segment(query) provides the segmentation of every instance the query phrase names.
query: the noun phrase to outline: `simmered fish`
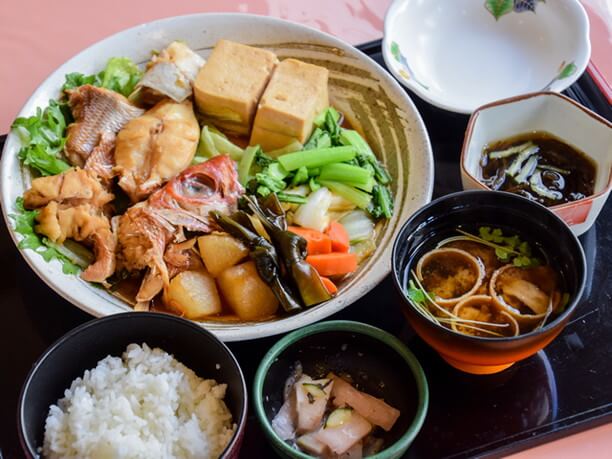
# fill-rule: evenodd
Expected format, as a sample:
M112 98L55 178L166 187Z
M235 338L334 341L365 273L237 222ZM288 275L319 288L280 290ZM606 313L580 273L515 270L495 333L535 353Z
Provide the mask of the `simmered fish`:
M67 127L67 139L64 152L69 161L76 166L83 167L90 155L94 154L97 149L101 149L105 154L113 149L116 133L130 120L142 114L143 110L134 106L122 95L110 90L89 85L84 85L69 91L69 102L75 122Z
M119 185L130 197L133 203L146 198L166 181L185 169L191 162L196 151L199 137L199 126L190 101L176 103L166 99L156 105L141 116L129 121L117 136L115 152L115 172L120 176Z
M233 161L227 156L217 156L205 162L188 168L171 180L161 189L151 195L147 201L133 206L120 218L118 228L118 261L123 269L134 271L148 269L135 300L140 303L149 301L169 283L169 271L163 256L169 243L184 241L183 229L191 231L210 232L212 225L208 215L211 210L230 212L235 209L238 198L242 192Z
M157 55L153 57L147 66L147 70L137 85L135 91L129 98L147 104L154 104L166 96L177 102L182 102L192 95L192 84L205 60L193 51L183 42L175 41Z
M54 242L61 244L67 239L84 242L93 248L95 260L81 275L83 279L93 282L103 282L115 271L115 255L116 239L112 231L108 217L104 214L104 208L114 197L97 181L95 173L76 168L55 176L40 177L33 180L31 188L24 193L24 207L31 209L40 208L37 220L36 231Z

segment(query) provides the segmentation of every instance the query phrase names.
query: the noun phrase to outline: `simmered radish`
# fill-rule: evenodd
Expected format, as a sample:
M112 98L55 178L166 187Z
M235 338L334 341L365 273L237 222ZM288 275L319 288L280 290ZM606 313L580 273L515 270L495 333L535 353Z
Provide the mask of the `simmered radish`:
M235 265L245 258L248 254L247 248L238 240L227 234L212 233L198 238L198 246L201 257L209 273L215 278L226 269Z
M177 275L171 280L169 285L164 294L163 300L167 307L178 312L184 317L190 319L195 319L220 313L222 309L221 302L214 279L205 270L200 271L185 271Z
M231 309L243 320L260 320L269 317L275 313L278 307L279 303L276 297L270 288L260 277L253 261L250 261L231 267L225 270L218 276L217 281L223 297Z

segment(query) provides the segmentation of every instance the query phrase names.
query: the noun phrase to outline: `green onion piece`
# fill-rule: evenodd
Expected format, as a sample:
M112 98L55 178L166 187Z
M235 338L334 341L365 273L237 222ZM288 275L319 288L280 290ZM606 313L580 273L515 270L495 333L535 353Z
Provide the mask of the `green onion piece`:
M371 201L371 197L370 195L351 186L339 182L324 180L319 180L320 185L327 187L333 192L346 199L362 209L366 209L369 205Z
M333 119L336 123L338 122L340 118L340 114L334 108L330 106L325 109L315 117L314 122L314 123L317 127L321 127L325 124L328 113L332 115Z
M308 169L306 167L302 166L296 172L291 182L291 185L294 186L304 183L308 181L309 177Z
M208 126L204 126L201 131L200 140L197 149L196 156L200 157L209 158L219 155L219 152L216 147L211 134L208 128Z
M303 204L307 202L307 198L296 194L280 192L277 192L276 195L279 200L279 201L284 202L300 204Z
M304 147L299 141L294 140L284 147L274 150L267 152L268 155L273 158L277 158L282 155L298 151L301 151Z
M308 167L320 167L329 164L351 160L355 158L356 152L355 148L351 146L342 146L338 147L323 148L312 150L308 150L285 154L277 159L287 171L292 171L303 166Z
M361 158L362 162L369 164L373 169L377 181L381 184L386 185L391 182L391 178L386 170L377 159L366 140L355 130L342 129L340 136L340 142L344 145L351 145L357 149L357 155Z
M239 163L238 168L239 182L245 187L250 179L250 171L254 161L256 155L260 148L259 146L250 146L245 149L243 156Z
M210 134L215 147L218 152L222 154L228 154L233 160L238 161L242 158L244 150L234 144L230 141L223 135L210 129L209 130Z
M360 167L343 163L334 163L322 167L320 175L320 180L328 180L346 183L349 182L355 186L359 184L366 184L371 181L372 175L369 171Z

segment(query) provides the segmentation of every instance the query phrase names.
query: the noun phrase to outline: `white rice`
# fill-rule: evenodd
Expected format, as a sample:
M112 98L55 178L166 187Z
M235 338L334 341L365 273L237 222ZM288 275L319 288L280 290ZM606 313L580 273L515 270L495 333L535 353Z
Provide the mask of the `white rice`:
M109 356L97 363L96 368L86 371L82 378L77 378L56 405L51 405L46 421L43 451L44 457L53 458L217 458L230 440L236 428L231 415L223 400L227 386L211 379L205 380L158 347L152 350L146 345L130 344L121 358Z

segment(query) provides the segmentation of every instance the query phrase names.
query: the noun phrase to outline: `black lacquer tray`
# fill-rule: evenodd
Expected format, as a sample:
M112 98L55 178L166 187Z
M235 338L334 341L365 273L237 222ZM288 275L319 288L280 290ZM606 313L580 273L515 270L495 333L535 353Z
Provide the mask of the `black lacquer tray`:
M612 203L607 203L592 229L580 238L587 256L589 280L585 296L566 330L545 350L497 375L487 376L471 376L452 369L418 338L406 323L395 300L391 279L387 277L379 286L354 305L330 318L363 321L385 329L399 337L418 357L426 372L430 387L430 407L424 427L407 454L411 458L501 456L612 421L612 261ZM51 343L71 329L92 318L59 297L30 270L14 246L3 223L0 230L0 444L5 459L22 457L17 437L16 422L17 401L21 385L33 363ZM424 120L431 138L436 164L435 197L461 189L458 161L468 117L439 110L411 94ZM565 93L611 120L612 108L586 73ZM279 337L273 337L250 342L229 344L241 364L250 386L259 360ZM277 457L267 445L251 409L241 458L272 458ZM359 46L363 51L384 66L379 41ZM0 147L5 138L0 136Z

